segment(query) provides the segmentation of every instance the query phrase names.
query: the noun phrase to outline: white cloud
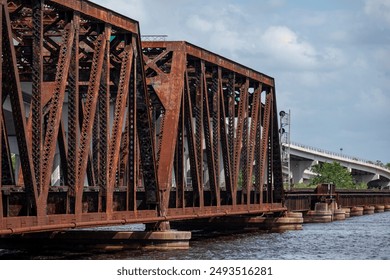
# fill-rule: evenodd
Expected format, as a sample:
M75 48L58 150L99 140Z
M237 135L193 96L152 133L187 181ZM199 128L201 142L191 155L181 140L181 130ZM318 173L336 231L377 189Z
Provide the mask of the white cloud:
M373 52L373 56L376 63L376 67L383 73L385 73L390 74L390 63L389 65L390 57L390 48L378 48Z
M186 26L192 33L193 38L198 41L205 41L205 44L211 48L211 51L220 52L230 57L234 57L236 51L240 50L245 47L246 40L243 38L243 34L239 31L245 24L245 15L240 8L234 5L227 5L222 8L218 6L211 6L207 9L198 11L198 13L193 13L186 21Z
M363 109L375 115L379 114L380 115L387 112L390 105L390 96L384 93L382 89L380 88L375 87L373 88L368 88L367 90L360 92L357 101L358 102L354 105L359 109Z
M196 14L191 16L190 16L187 22L188 27L195 29L197 29L203 32L210 32L213 28L213 24L205 19L200 17L200 16Z
M364 11L369 15L375 18L384 20L385 21L390 24L390 1L388 0L365 0L365 2Z
M92 2L94 2L107 8L140 22L143 22L148 20L148 16L147 11L144 5L144 2L139 0L118 0L114 1L106 0L92 0ZM142 26L142 23L139 24ZM115 4L112 3L114 2Z
M262 34L258 43L258 46L261 51L281 69L299 71L308 71L312 70L319 71L328 71L345 65L346 60L342 51L338 48L329 46L321 47L316 47L308 41L303 39L295 32L286 26L270 26Z
M261 38L261 42L266 52L279 62L282 62L286 64L292 64L298 66L298 65L302 68L312 68L315 64L317 55L314 47L307 42L298 39L298 35L286 26L271 26L265 30Z
M284 6L285 4L285 0L268 0L266 4L271 7L274 8L279 8Z

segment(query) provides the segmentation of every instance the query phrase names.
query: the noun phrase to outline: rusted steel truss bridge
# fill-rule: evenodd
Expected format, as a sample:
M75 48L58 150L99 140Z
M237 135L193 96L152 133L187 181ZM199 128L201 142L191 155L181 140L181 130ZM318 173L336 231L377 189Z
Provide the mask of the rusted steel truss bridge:
M186 42L152 41L141 43L138 22L85 0L53 0L9 1L1 0L0 11L1 54L0 93L0 161L0 235L83 227L132 223L156 224L161 230L170 228L168 221L235 215L258 215L262 213L281 213L285 212L274 78L268 76Z
M1 35L1 99L3 104L0 108L1 170L0 233L5 234L124 223L160 223L161 228L167 227L165 221L206 217L282 211L282 179L274 80L270 77L186 42L141 42L138 22L89 2L80 0L30 1L1 1L0 11Z

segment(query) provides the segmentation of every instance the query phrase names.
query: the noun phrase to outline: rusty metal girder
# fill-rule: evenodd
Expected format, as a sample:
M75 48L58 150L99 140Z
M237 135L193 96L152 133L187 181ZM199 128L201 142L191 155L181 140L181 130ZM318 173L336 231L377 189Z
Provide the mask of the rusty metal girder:
M2 1L0 7L1 38L0 97L3 105L0 110L0 235L44 230L125 223L162 223L161 229L168 228L166 221L228 215L256 214L273 211L282 211L280 150L277 132L276 101L273 78L186 42L145 42L141 45L138 22L85 0L18 0ZM10 145L9 139L14 139L18 146Z
M2 84L0 96L4 102L10 103L10 112L3 113L3 105L0 111L0 134L2 170L1 174L0 197L1 219L0 230L14 225L44 228L49 224L60 224L62 220L82 221L84 212L105 212L109 220L114 207L115 193L119 187L124 187L129 201L125 201L126 210L136 208L136 189L141 178L136 173L131 184L130 173L121 173L122 178L118 178L121 155L137 154L133 152L138 137L143 137L140 142L144 153L141 159L134 157L122 163L123 169L130 170L129 166L143 166L149 193L156 192L157 180L155 171L154 148L150 134L151 128L150 109L143 70L142 53L137 22L87 1L1 1L1 47L2 63L1 80L10 81ZM15 137L19 148L9 148L8 137ZM12 166L10 154L17 157L16 166ZM64 216L53 223L51 214ZM9 198L17 204L2 205ZM97 148L91 146L91 139L96 140ZM11 114L13 119L5 118L3 114ZM127 182L127 186L120 186L118 182ZM17 179L12 176L13 172L17 172ZM136 115L143 115L139 122ZM138 113L135 108L141 108Z
M1 103L0 110L0 119L1 117L0 126L0 145L2 145L3 137L3 133L1 133L3 130L4 125L3 106L3 94L2 90L3 86L2 87L3 81L3 59L0 59L0 99ZM4 224L3 223L3 218L4 214L3 213L2 188L3 168L3 150L1 146L0 148L0 158L1 162L0 175L0 225ZM0 35L3 42L3 3L1 3L0 8ZM0 43L0 55L4 54L3 53L3 43Z
M281 186L272 167L281 158L275 150L279 149L279 143L273 135L276 106L274 99L274 82L272 78L200 48L186 42L152 41L154 42L143 42L143 49L148 87L151 96L156 96L162 105L155 108L158 155L157 159L160 196L162 210L174 207L198 207L202 209L207 206L236 205L261 205L268 203L281 202L281 197L271 195L275 185ZM183 200L183 189L193 194L190 202ZM264 93L266 102L262 104L261 97ZM175 197L168 196L176 191ZM263 198L263 192L267 194Z

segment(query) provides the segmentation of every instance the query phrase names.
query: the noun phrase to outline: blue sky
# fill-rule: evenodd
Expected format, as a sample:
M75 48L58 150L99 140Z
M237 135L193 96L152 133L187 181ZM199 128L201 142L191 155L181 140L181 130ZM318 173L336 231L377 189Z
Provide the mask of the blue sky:
M390 0L320 0L316 1L304 0L297 1L277 0L200 0L196 1L186 0L94 0L92 1L139 21L142 35L161 34L168 35L168 40L184 40L232 59L275 78L278 110L291 110L291 140L300 143L339 153L341 147L345 154L373 161L390 162Z

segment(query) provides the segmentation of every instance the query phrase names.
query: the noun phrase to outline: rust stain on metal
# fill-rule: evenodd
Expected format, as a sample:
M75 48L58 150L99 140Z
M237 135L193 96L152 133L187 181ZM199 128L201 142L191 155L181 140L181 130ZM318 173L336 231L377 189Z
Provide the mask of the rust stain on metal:
M127 223L158 223L161 229L168 229L170 220L191 219L232 215L256 215L266 212L283 211L280 151L277 129L276 99L273 78L228 59L186 42L141 42L138 22L87 1L81 0L40 0L24 1L1 1L0 9L1 37L0 98L10 106L2 106L0 112L1 176L0 193L0 234L8 234L69 228ZM9 143L9 139L17 143L17 148Z

